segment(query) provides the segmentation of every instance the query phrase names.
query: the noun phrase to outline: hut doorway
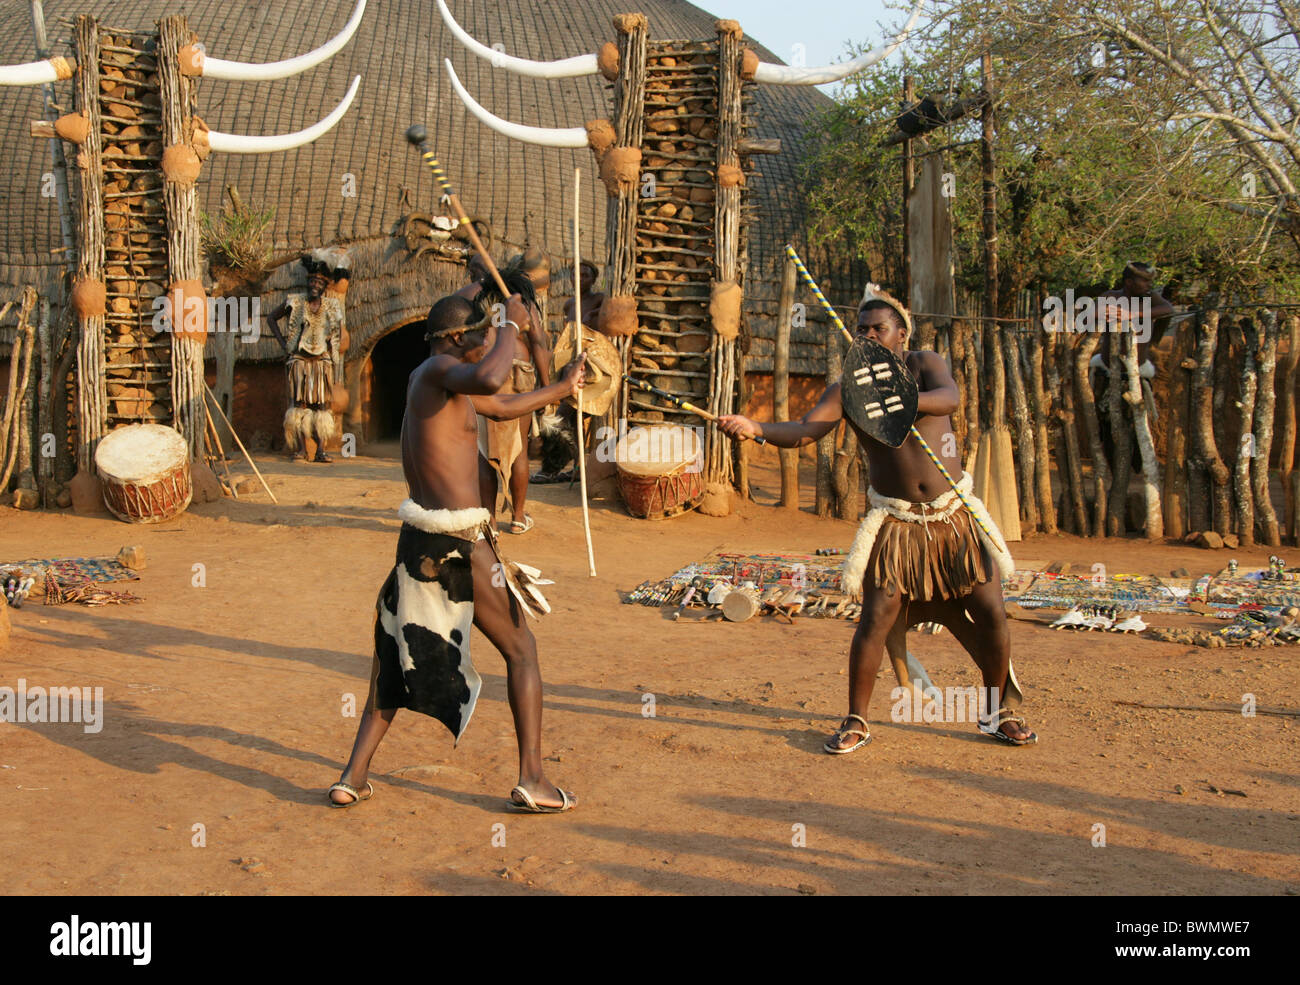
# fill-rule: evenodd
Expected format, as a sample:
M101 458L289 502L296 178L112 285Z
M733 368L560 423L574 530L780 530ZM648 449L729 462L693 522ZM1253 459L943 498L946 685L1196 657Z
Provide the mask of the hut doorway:
M399 327L380 339L369 356L366 376L369 382L368 417L367 435L370 442L398 441L405 408L407 385L411 372L428 357L429 348L424 339L425 323L422 319Z

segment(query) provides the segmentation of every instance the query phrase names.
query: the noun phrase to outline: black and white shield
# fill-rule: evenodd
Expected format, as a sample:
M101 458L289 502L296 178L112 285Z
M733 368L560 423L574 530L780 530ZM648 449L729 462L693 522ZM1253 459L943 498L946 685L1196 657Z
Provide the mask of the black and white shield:
M918 388L915 380L897 353L861 335L852 344L845 358L843 369L841 401L845 416L865 434L891 447L899 447L906 439L918 413Z

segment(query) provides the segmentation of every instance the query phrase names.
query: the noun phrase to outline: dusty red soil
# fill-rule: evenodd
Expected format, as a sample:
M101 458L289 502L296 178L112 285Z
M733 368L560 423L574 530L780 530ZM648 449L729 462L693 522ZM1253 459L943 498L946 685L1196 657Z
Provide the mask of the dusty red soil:
M562 817L515 817L502 807L515 778L515 745L499 657L477 636L475 658L487 681L475 718L458 750L439 724L404 711L374 761L375 798L353 810L329 810L323 795L349 752L356 721L341 714L345 693L365 697L373 597L391 564L403 487L398 462L380 457L295 466L262 457L279 497L195 506L178 521L151 529L71 515L0 513L0 558L111 555L126 543L144 546L149 565L132 587L145 603L100 609L30 603L14 615L14 639L0 659L0 684L103 686L107 721L98 736L73 725L0 725L0 851L6 858L0 892L60 894L501 893L1276 894L1300 892L1300 726L1294 718L1123 708L1117 698L1171 704L1237 703L1250 691L1262 707L1300 709L1295 649L1207 650L1117 636L1068 635L1013 621L1014 656L1039 746L1000 747L965 724L891 724L886 675L872 703L874 743L847 757L823 755L821 743L845 709L847 622L703 624L620 603L619 593L716 550L801 551L849 544L853 526L751 503L726 520L692 515L657 523L629 520L616 502L597 502L592 513L599 577L587 576L577 491L534 486L535 531L505 545L552 576L554 614L536 626L546 684L545 752L549 776L582 796L578 811ZM1018 562L1104 562L1111 572L1215 571L1227 552L1059 537L1014 544ZM974 667L948 634L910 638L939 685L977 684ZM774 500L777 477L761 467L755 477L760 504ZM1234 552L1243 565L1265 562L1265 549ZM655 694L657 718L643 717L643 693ZM206 588L192 587L194 564L206 566ZM204 824L207 847L193 847L193 825ZM1105 825L1106 847L1092 846L1096 824ZM505 847L492 844L496 825L504 823Z

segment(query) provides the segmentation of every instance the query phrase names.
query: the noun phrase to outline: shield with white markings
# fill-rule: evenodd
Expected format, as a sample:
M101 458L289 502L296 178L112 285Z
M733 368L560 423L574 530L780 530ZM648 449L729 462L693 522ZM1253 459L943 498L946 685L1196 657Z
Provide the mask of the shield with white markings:
M918 388L915 380L897 353L861 335L852 344L845 358L841 383L841 400L845 416L865 434L891 447L899 447L906 439L918 413Z

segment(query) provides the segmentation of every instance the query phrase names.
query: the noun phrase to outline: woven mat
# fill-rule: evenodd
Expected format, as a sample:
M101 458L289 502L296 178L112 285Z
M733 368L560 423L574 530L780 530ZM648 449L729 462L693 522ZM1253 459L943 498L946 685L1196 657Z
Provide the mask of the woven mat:
M38 585L43 582L46 572L51 572L61 585L68 585L86 581L101 582L139 580L139 574L121 563L114 556L101 558L39 559L11 562L0 562L0 577L20 569L26 576L36 576Z

